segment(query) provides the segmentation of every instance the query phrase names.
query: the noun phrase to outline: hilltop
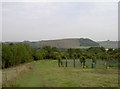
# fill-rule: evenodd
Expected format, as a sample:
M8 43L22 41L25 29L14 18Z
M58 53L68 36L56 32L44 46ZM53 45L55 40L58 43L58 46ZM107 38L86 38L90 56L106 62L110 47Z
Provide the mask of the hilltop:
M24 43L28 44L32 47L35 48L39 48L45 46L53 46L59 48L74 48L82 46L87 46L85 47L92 46L99 46L99 43L96 42L90 39L86 38L70 38L72 39L68 38L70 39L64 39L52 40L42 41L38 41L34 42L24 41Z
M119 45L118 41L109 41L111 40L103 41L94 41L88 38L70 38L66 39L62 39L50 40L34 41L35 42L29 41L24 41L20 43L22 43L28 44L30 47L38 49L36 48L40 48L44 46L51 46L59 48L66 48L64 49L69 48L87 48L95 46L101 46L105 48L112 48L117 49L118 47L118 43ZM19 42L3 42L6 44L15 43L19 43Z

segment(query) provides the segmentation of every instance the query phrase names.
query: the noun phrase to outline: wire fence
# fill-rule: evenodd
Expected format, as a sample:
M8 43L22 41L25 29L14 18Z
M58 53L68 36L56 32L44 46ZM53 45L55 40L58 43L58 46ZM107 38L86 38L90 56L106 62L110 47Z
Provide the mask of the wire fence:
M92 59L86 59L85 62L85 68L91 68L104 69L105 68L106 70L106 66L108 68L118 68L118 61L116 60L111 60L107 61L98 59L95 64L93 64ZM83 68L82 64L80 60L81 59L70 59L64 60L64 59L60 61L62 62L60 66L63 67L76 67Z

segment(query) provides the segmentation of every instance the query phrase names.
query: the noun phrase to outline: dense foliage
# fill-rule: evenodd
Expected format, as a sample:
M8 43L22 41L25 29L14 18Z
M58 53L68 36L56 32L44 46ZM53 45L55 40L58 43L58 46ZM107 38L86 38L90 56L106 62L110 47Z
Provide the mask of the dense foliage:
M85 64L85 59L92 59L92 60L95 64L97 60L100 59L108 61L109 60L118 60L120 57L120 49L114 49L116 50L112 49L113 48L107 50L103 47L91 47L87 49L72 49L74 48L66 49L59 49L55 47L48 46L42 47L38 49L34 49L29 47L29 45L22 43L13 43L7 44L3 43L2 46L2 68L7 68L9 67L18 65L22 63L29 62L35 60L51 60L53 59L55 60L59 59L57 60L64 59L80 59L81 63L83 63L84 66Z
M33 55L32 57L33 53L31 48L28 47L30 46L20 43L16 43L14 44L12 43L8 45L7 44L3 44L2 47L2 68L5 68L17 65L22 63L29 62L33 60Z

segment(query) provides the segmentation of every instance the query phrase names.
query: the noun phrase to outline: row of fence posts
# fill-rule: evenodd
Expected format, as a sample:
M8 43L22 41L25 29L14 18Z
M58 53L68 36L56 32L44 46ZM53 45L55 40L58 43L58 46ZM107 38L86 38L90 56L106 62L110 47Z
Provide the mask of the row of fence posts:
M59 60L58 58L58 66L60 67L64 67L63 63L60 58ZM93 62L92 61L91 68L95 68L96 66L97 65ZM73 59L73 66L75 69L76 66L75 59ZM65 63L65 67L68 67L68 63L66 58L65 61L66 59ZM82 68L85 68L85 64L84 63L80 64L84 67ZM80 60L80 59L79 58L79 60Z
M58 66L61 67L61 66L64 67L63 63L60 58L59 60L58 58ZM65 67L69 66L68 65L67 58L65 62ZM74 66L73 64L74 68L76 66L75 63L75 59L73 59L73 62Z
M62 59L58 59L58 66L60 67L64 67L63 63L64 62L60 60ZM96 68L96 63L92 62L91 65L92 70L94 68ZM105 66L107 70L108 68L109 67L107 62L105 60ZM73 60L73 67L75 68L76 67L75 60L74 58ZM65 63L65 67L68 67L68 62L66 58L65 61L66 59ZM81 65L84 69L85 67L85 63L81 63ZM80 59L79 60L80 62Z

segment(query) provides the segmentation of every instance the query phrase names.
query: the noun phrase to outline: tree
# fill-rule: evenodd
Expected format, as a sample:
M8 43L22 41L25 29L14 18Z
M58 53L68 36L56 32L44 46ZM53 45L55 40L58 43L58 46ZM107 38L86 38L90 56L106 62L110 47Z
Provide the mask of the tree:
M27 45L22 43L18 43L6 44L3 43L2 50L2 61L3 63L2 68L7 68L13 66L15 66L22 63L29 62L33 60L32 53L32 49Z
M81 56L81 57L80 61L83 68L85 68L85 63L86 61L84 56Z

